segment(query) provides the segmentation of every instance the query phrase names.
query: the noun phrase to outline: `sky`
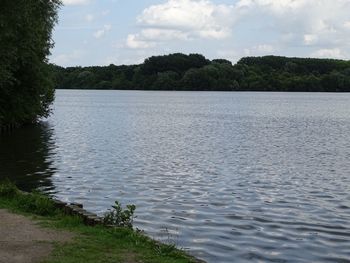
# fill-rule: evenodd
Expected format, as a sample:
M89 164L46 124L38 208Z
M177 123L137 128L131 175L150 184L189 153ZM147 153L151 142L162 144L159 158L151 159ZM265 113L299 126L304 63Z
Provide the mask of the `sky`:
M350 59L350 0L63 0L64 5L59 12L59 22L56 26L53 35L55 46L50 57L50 62L62 66L73 66L138 64L143 62L145 58L155 55L162 55L179 52L187 54L192 53L204 54L208 59L223 58L228 59L234 63L245 56L279 55L293 57L306 57Z

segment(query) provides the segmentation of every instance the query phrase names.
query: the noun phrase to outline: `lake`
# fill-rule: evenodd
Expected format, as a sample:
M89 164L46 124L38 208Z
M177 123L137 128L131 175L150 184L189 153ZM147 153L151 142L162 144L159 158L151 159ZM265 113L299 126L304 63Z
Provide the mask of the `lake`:
M350 262L350 94L302 93L254 93L126 91L95 91L57 90L52 116L35 127L27 127L0 137L0 178L11 177L22 188L27 190L38 188L63 200L83 203L86 209L102 214L117 200L125 204L137 205L135 226L146 231L148 235L164 242L172 243L209 262Z

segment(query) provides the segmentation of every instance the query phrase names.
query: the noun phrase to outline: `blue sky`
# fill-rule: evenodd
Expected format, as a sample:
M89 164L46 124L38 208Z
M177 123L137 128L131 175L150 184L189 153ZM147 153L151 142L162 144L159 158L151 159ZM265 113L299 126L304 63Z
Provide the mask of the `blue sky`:
M218 58L225 58L235 62L244 56L279 55L305 57L320 57L350 59L350 0L163 0L63 0L64 5L59 12L59 23L55 29L53 37L56 44L49 61L62 66L69 66L108 65L112 63L117 65L141 63L144 59L150 56L177 52L188 53L200 53L211 59Z

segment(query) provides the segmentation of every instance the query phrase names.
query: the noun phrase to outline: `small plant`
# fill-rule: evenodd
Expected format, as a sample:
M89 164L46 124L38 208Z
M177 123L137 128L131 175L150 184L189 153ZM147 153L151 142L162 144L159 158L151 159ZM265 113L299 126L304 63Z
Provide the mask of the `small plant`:
M4 180L6 181L0 182L0 196L3 197L13 197L17 195L18 191L17 187L12 183L8 180Z
M31 194L23 195L18 196L17 201L19 206L25 211L37 214L38 215L46 216L50 215L54 215L57 211L51 199L38 191L33 191Z
M110 225L119 227L123 227L132 228L133 224L134 214L136 207L135 205L127 205L125 210L124 208L124 211L122 207L120 203L121 202L115 201L115 205L113 205L111 210L106 213L105 213L103 221L105 225Z
M12 203L17 205L14 206L20 207L21 211L29 212L35 214L44 216L49 215L53 215L57 212L53 202L49 197L38 191L34 191L31 193L27 193L19 191L15 184L9 181L10 180L6 180L0 183L0 199L9 201Z
M159 241L169 246L170 247L178 247L179 244L178 240L179 238L178 233L178 229L170 230L165 226L166 227L161 228L160 233L160 237Z

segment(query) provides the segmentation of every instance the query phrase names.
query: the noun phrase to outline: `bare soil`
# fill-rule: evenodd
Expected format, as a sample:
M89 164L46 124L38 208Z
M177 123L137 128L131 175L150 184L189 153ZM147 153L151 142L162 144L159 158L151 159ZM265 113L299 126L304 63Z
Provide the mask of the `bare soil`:
M68 232L52 230L39 226L37 222L23 216L11 213L4 209L0 209L0 263L34 263L41 262L49 256L54 247L54 243L59 242L63 243L71 241L74 235Z

